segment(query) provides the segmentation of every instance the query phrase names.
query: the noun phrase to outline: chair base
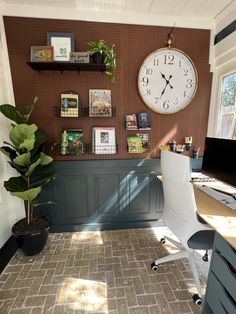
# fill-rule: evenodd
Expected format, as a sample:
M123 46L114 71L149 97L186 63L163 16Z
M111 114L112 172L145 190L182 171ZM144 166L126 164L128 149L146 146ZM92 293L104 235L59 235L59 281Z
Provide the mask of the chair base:
M194 295L193 299L196 304L201 304L202 300L201 286L194 257L194 251L190 249L192 251L188 252L186 249L182 249L181 251L165 256L156 260L151 264L151 268L153 271L157 271L158 269L159 264L172 261L179 259L186 258L188 258L193 275L198 294ZM170 239L172 243L177 242L171 239ZM180 245L177 246L180 247Z

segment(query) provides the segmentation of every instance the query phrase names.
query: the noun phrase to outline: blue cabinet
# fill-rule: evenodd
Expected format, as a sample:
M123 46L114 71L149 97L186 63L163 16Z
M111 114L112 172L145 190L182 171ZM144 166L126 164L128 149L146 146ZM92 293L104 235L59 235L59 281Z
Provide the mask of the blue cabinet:
M215 237L211 263L207 282L207 286L203 309L204 314L236 314L236 251L218 234L216 234Z
M133 159L131 160L105 160L77 161L56 161L56 179L44 190L44 198L56 200L58 204L39 210L43 212L49 211L53 222L51 231L55 232L85 230L128 228L155 226L163 211L163 199L162 186L160 182L156 177L160 174L160 159ZM194 160L193 168L198 170L201 160Z

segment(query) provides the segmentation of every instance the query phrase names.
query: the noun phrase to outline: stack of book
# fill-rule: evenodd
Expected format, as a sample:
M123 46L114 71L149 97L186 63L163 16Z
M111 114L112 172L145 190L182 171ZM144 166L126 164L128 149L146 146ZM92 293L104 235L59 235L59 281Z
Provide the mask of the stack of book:
M116 154L116 145L115 128L113 127L94 127L92 131L92 153L97 154Z
M66 129L65 131L64 129L61 135L61 154L64 155L69 155L80 156L83 152L83 134L82 129Z

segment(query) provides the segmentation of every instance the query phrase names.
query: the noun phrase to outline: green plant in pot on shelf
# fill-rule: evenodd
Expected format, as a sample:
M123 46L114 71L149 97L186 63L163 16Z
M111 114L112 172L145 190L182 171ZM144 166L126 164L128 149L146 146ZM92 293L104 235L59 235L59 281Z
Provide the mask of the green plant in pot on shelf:
M12 233L17 239L19 245L25 255L35 255L42 251L46 243L49 231L49 227L51 223L51 218L47 215L37 215L33 213L34 208L40 205L47 204L51 204L56 202L50 201L40 203L40 196L43 186L54 179L55 172L52 157L44 153L44 145L47 140L47 135L34 124L29 124L28 121L31 114L37 101L36 97L32 105L26 106L23 113L19 112L16 107L8 104L0 105L0 110L2 114L14 122L11 126L9 133L10 142L3 141L5 145L0 148L0 151L8 157L10 166L18 172L18 176L11 177L9 180L4 182L4 187L13 195L23 200L25 204L25 217L14 224L12 228Z
M93 58L94 63L100 64L104 64L106 66L106 70L105 72L108 77L111 81L111 82L115 83L115 79L113 71L117 68L116 61L116 54L114 50L115 45L113 43L110 49L104 40L99 40L97 41L91 41L88 43L89 47L89 53Z

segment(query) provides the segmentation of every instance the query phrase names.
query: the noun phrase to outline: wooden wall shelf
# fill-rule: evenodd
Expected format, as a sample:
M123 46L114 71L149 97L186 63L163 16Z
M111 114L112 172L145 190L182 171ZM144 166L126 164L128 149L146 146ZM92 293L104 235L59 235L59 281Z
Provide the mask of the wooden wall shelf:
M79 63L59 62L27 62L27 63L33 70L42 71L48 71L46 70L55 71L62 71L60 72L67 71L78 71L76 72L85 71L98 71L103 72L106 70L106 66L103 64L83 63L77 64Z

